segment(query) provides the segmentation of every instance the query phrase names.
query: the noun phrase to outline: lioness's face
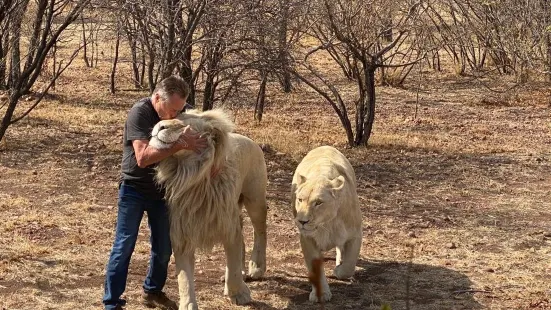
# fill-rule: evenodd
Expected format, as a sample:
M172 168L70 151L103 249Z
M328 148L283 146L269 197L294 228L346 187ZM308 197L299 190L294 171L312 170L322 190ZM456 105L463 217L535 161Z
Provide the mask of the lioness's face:
M301 234L307 235L312 234L319 228L319 226L330 221L337 216L339 205L336 200L336 194L343 186L345 179L341 176L332 180L322 177L318 178L306 179L302 177L297 185L295 206L296 212L295 222Z
M181 134L185 126L181 120L175 119L170 120L163 120L157 123L154 127L151 134L152 137L149 143L154 147L160 149L169 147L173 143L177 141Z

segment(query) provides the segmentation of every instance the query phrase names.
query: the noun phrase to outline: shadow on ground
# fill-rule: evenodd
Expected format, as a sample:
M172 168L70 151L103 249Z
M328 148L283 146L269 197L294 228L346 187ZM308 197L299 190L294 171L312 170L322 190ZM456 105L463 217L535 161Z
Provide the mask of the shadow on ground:
M472 284L468 277L456 271L443 267L418 264L399 263L388 261L370 261L360 260L358 264L358 269L353 279L349 281L340 281L330 276L330 286L333 297L331 301L325 304L325 309L379 309L387 303L393 310L406 309L433 310L440 309L482 309L481 305L474 299L472 293L467 293ZM283 274L269 277L265 281L276 283L273 293L289 299L290 305L285 309L320 309L319 305L312 304L309 300L310 285L307 278Z

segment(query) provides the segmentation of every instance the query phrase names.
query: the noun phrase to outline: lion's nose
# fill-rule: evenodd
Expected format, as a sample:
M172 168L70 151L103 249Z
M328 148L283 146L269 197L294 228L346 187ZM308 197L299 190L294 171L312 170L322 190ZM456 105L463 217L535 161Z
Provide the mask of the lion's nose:
M310 220L303 221L305 220L299 220L299 224L300 223L303 225L307 224L309 221Z

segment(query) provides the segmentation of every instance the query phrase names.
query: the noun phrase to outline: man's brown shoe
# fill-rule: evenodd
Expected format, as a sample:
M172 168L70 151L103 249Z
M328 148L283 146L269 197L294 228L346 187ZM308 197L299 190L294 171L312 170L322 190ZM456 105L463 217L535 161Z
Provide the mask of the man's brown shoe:
M164 292L160 292L158 293L144 293L143 296L143 300L142 302L146 307L167 310L177 310L178 308L177 304L173 301L168 298Z

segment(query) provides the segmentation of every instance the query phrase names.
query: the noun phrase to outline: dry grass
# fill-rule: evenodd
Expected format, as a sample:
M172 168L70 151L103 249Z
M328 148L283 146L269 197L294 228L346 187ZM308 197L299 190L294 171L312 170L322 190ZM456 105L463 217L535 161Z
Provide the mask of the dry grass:
M364 242L356 276L350 281L329 280L335 299L326 305L326 309L380 309L386 302L396 309L545 309L551 309L549 266L551 250L547 235L551 218L550 163L551 123L545 94L537 90L526 89L509 98L491 94L482 86L463 81L450 73L429 73L424 73L417 118L413 119L416 103L416 86L407 84L404 89L378 88L377 118L369 148L347 149L343 131L331 108L312 92L301 86L291 94L281 94L272 84L264 121L257 125L249 108L231 108L239 131L270 147L266 155L269 172L269 235L268 270L265 280L249 283L255 302L245 309L318 309L308 302L309 285L288 200L290 179L298 161L309 149L324 144L335 145L350 158L356 170L364 217ZM0 309L101 309L104 270L112 242L116 211L117 183L121 153L120 141L125 114L132 102L146 92L122 91L113 96L108 94L107 63L100 61L100 68L85 68L79 61L60 81L54 94L21 122L9 129L0 159ZM199 302L204 309L234 309L222 296L223 252L218 248L211 253L199 255L196 279ZM129 309L141 309L137 301L148 262L148 230L144 221L132 260L126 293ZM171 297L177 298L177 286L172 263L166 290ZM334 263L334 252L326 254L325 270L329 275ZM336 81L349 97L353 88L343 81ZM413 245L414 255L410 266L410 250ZM250 242L251 230L247 224L247 237ZM122 66L123 74L129 74L128 67ZM125 82L120 89L131 89ZM409 294L405 292L409 276Z

